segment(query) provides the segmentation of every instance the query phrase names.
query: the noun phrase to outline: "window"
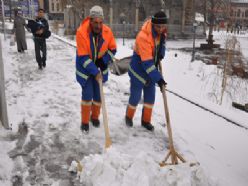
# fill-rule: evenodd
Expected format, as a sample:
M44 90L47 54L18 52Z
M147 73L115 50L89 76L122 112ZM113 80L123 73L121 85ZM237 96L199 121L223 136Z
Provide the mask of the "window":
M57 9L57 13L59 10L59 3L56 4Z
M54 3L52 3L52 11L54 11L55 7L54 8Z
M237 16L238 17L240 17L241 13L240 9L238 9Z
M246 10L245 13L245 17L248 17L248 10Z
M234 14L233 10L231 10L230 15L232 18Z

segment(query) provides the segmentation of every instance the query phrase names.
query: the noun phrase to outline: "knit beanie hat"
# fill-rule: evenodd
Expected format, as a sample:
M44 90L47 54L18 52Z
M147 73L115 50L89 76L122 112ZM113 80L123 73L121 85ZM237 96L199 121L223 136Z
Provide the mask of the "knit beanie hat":
M100 18L104 18L103 11L102 7L95 5L97 6L93 6L90 10L90 12L89 17L92 18L97 18L95 17Z
M160 11L156 13L152 16L152 23L155 24L167 24L167 18L166 14L162 11Z

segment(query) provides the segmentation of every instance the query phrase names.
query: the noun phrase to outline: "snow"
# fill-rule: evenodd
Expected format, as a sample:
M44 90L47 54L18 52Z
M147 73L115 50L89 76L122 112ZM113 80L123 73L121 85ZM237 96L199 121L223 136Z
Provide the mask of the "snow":
M73 40L68 39L64 37L62 37L56 34L52 33L52 37L53 37L71 46L76 47L76 42Z
M14 166L13 162L11 160L8 155L8 152L15 146L13 145L15 144L4 141L2 141L6 132L3 128L0 127L0 147L1 151L0 156L0 185L5 186L11 186L11 176L12 170Z
M81 89L75 79L75 50L72 46L76 43L68 40L70 45L61 42L64 38L54 35L47 41L48 53L47 67L42 71L38 70L34 54L34 46L31 35L27 33L28 51L24 54L18 54L15 46L9 46L9 37L4 43L3 54L5 69L6 92L9 118L13 131L7 133L1 128L0 149L1 147L0 172L0 185L11 185L11 176L18 175L23 178L23 182L27 185L40 185L44 184L56 186L80 185L79 181L88 185L195 185L246 186L248 181L248 166L247 162L248 150L248 139L247 130L236 126L177 97L167 92L175 148L188 162L177 166L159 167L159 162L163 160L168 151L168 136L166 132L162 97L158 88L157 90L153 118L155 129L153 133L148 132L140 126L140 121L142 105L139 105L134 120L134 127L130 129L125 126L124 115L128 101L129 85L129 78L127 74L120 76L110 75L109 82L104 85L104 90L109 121L110 135L114 145L105 152L104 147L104 130L102 124L99 130L90 126L90 133L84 136L79 129L80 123L80 107ZM192 46L192 40L167 41L168 50L163 65L165 80L169 83L167 88L248 127L248 118L247 113L233 109L230 105L232 99L225 94L223 105L218 105L217 101L209 96L212 92L213 82L218 80L211 74L218 74L216 66L207 66L200 61L190 62L191 58L190 54L177 50L179 48ZM28 134L24 139L20 149L24 156L19 156L15 159L9 159L8 152L15 148L17 142L5 139L16 133L19 125L24 120L28 127ZM123 47L121 38L118 42L118 52L115 58L121 58L132 54L133 40L126 40ZM73 160L81 160L83 170L78 181L76 175L68 175L68 171ZM248 98L241 92L233 97L245 103ZM248 49L247 37L239 37L243 49ZM189 167L190 162L199 162L200 166ZM243 80L236 79L242 86L246 86ZM196 40L198 45L205 40ZM221 36L217 40L224 44ZM216 96L220 87L216 86ZM179 57L174 57L176 52ZM74 161L74 169L76 165Z
M195 19L197 22L201 22L204 23L204 15L200 14L201 13L196 13Z
M248 81L241 80L236 78L240 86L240 89L245 91L237 91L235 95L234 93L234 98L230 99L226 93L225 95L223 105L219 105L221 87L222 77L215 77L219 75L218 74L221 70L216 68L216 66L210 65L207 66L200 61L191 62L191 56L184 53L179 53L178 57L174 57L174 52L168 52L167 55L167 60L164 61L165 75L166 81L168 81L168 89L190 100L203 106L208 109L226 117L227 118L236 122L243 126L248 127L248 115L244 112L237 111L231 107L231 103L232 99L243 104L248 102L247 92L245 90L246 86L248 86ZM232 114L230 116L230 110L232 110ZM214 93L215 96L211 97ZM214 84L218 84L215 87Z
M198 185L205 186L209 185L208 179L204 174L202 169L198 165L192 166L188 164L183 164L176 166L168 166L162 169L157 162L150 156L147 153L143 152L138 153L136 156L131 156L127 154L121 153L115 147L111 147L102 155L91 155L84 158L81 163L85 166L80 176L80 182L88 185L101 186L99 185L113 186L117 185L124 186L150 186L173 185L183 186L188 185ZM76 165L72 165L72 167Z

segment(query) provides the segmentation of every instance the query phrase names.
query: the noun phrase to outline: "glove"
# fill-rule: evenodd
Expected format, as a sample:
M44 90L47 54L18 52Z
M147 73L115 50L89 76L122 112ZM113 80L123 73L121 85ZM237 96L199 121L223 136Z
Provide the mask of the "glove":
M165 80L161 78L158 82L157 82L160 88L160 89L162 93L163 88L168 84L164 81Z
M159 61L162 61L164 59L165 55L165 51L161 50L159 54L159 58L158 56Z
M151 82L151 80L147 80L145 83L145 86L149 86Z
M106 70L108 66L104 64L103 60L104 59L100 58L96 60L95 64L98 68L102 69L100 70L102 71Z

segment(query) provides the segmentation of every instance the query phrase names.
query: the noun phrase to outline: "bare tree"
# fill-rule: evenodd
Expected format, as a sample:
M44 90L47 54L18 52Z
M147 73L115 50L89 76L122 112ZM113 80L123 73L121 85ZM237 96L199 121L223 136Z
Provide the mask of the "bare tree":
M214 45L213 34L214 27L215 25L220 19L227 20L229 16L230 6L230 0L203 0L205 1L200 0L196 0L196 6L198 11L204 15L204 18L205 26L208 25L209 29L207 42L209 43L207 45L203 45L203 47L211 48L218 47L218 45Z

